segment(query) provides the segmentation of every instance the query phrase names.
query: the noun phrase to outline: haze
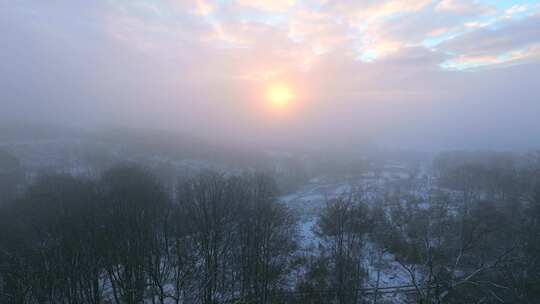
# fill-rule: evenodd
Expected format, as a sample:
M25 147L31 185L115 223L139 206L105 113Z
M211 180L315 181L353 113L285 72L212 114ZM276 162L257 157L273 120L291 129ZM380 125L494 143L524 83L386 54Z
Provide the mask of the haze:
M146 304L389 304L540 303L540 0L0 0L0 304Z
M119 126L179 131L200 138L271 149L338 144L347 146L369 141L388 146L429 151L447 149L531 149L539 146L540 119L540 5L537 1L515 0L494 1L490 0L330 1L319 0L159 1L23 1L0 1L0 120L6 123L45 123L92 128ZM269 109L267 91L274 85L286 86L287 103L279 111Z

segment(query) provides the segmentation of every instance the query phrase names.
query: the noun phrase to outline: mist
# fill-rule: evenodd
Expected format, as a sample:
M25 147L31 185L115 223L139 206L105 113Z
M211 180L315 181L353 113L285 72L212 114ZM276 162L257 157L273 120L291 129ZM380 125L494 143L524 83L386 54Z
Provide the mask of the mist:
M535 0L33 0L0 0L0 303L17 304L75 303L80 304L394 304L537 303L540 295L540 4Z
M459 25L465 21L485 18L484 12L463 16L428 6L409 12L405 29L397 29L391 20L370 20L377 32L356 30L350 14L329 3L313 9L307 4L298 3L283 11L270 7L235 4L207 4L211 12L199 12L204 1L125 2L121 1L61 2L16 1L2 4L0 32L3 46L0 63L2 90L1 121L16 123L45 123L88 128L123 127L173 130L214 141L220 140L245 146L284 150L292 147L371 142L386 146L432 151L447 149L531 149L539 146L540 90L536 84L539 77L538 54L540 19L535 5L528 6L527 15L497 20L497 27L468 30L433 47L423 46L420 42L433 36L428 31ZM265 86L275 80L285 82L298 92L295 108L285 113L273 113L264 108ZM525 48L530 53L513 60L495 60L480 66L464 63L458 68L444 68L444 63L469 56L494 57ZM369 37L384 45L386 40L399 42L400 47L368 61L361 60L375 45L356 46ZM430 11L444 17L444 24L423 24L419 19ZM361 9L362 5L342 4ZM371 3L364 6L376 9ZM272 21L278 16L284 20Z

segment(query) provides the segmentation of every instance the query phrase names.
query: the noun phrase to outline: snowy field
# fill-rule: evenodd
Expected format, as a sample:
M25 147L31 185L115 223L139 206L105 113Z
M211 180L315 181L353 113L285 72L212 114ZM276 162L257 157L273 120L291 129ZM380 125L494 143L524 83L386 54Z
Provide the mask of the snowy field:
M399 175L384 173L375 178L371 173L352 181L331 181L323 177L311 179L306 185L296 192L281 197L280 200L300 215L301 250L306 254L317 250L317 246L320 240L315 233L319 211L323 208L328 200L340 197L346 198L353 193L359 193L363 202L371 206L384 202L384 195L394 190L405 191L421 200L420 208L428 208L430 204L430 199L434 190L431 179L425 174L413 179L404 174ZM381 251L374 242L365 239L363 251L364 255L362 264L367 273L367 277L362 288L388 288L398 286L406 286L411 284L410 274L397 262L391 253ZM400 292L392 293L390 288L388 293L381 296L382 303L408 303L405 294ZM418 278L423 274L417 273ZM404 187L405 182L408 186ZM413 183L411 188L411 179Z

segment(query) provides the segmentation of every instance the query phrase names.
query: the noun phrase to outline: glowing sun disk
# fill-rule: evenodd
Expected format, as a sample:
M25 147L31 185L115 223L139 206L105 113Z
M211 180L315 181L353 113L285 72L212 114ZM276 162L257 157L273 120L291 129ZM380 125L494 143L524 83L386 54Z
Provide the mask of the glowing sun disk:
M267 91L267 97L270 102L273 106L281 108L287 106L292 100L295 96L291 89L288 87L284 85L274 85L276 86L271 86Z

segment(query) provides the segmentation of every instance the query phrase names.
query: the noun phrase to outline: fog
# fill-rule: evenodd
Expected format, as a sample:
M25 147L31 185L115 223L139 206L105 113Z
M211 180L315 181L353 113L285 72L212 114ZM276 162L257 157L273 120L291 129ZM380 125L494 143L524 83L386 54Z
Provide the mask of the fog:
M539 0L0 0L0 304L78 303L83 304L232 304L386 304L538 303L540 292L540 9Z
M1 102L0 120L6 124L48 124L96 129L115 127L170 130L214 142L277 150L326 146L355 147L367 142L389 147L433 151L449 149L487 149L520 150L537 148L540 144L540 86L540 19L538 4L533 1L410 1L404 2L342 1L239 1L235 2L183 1L1 1L0 6L0 64ZM296 95L288 108L278 112L268 109L264 90L274 82L286 83Z

